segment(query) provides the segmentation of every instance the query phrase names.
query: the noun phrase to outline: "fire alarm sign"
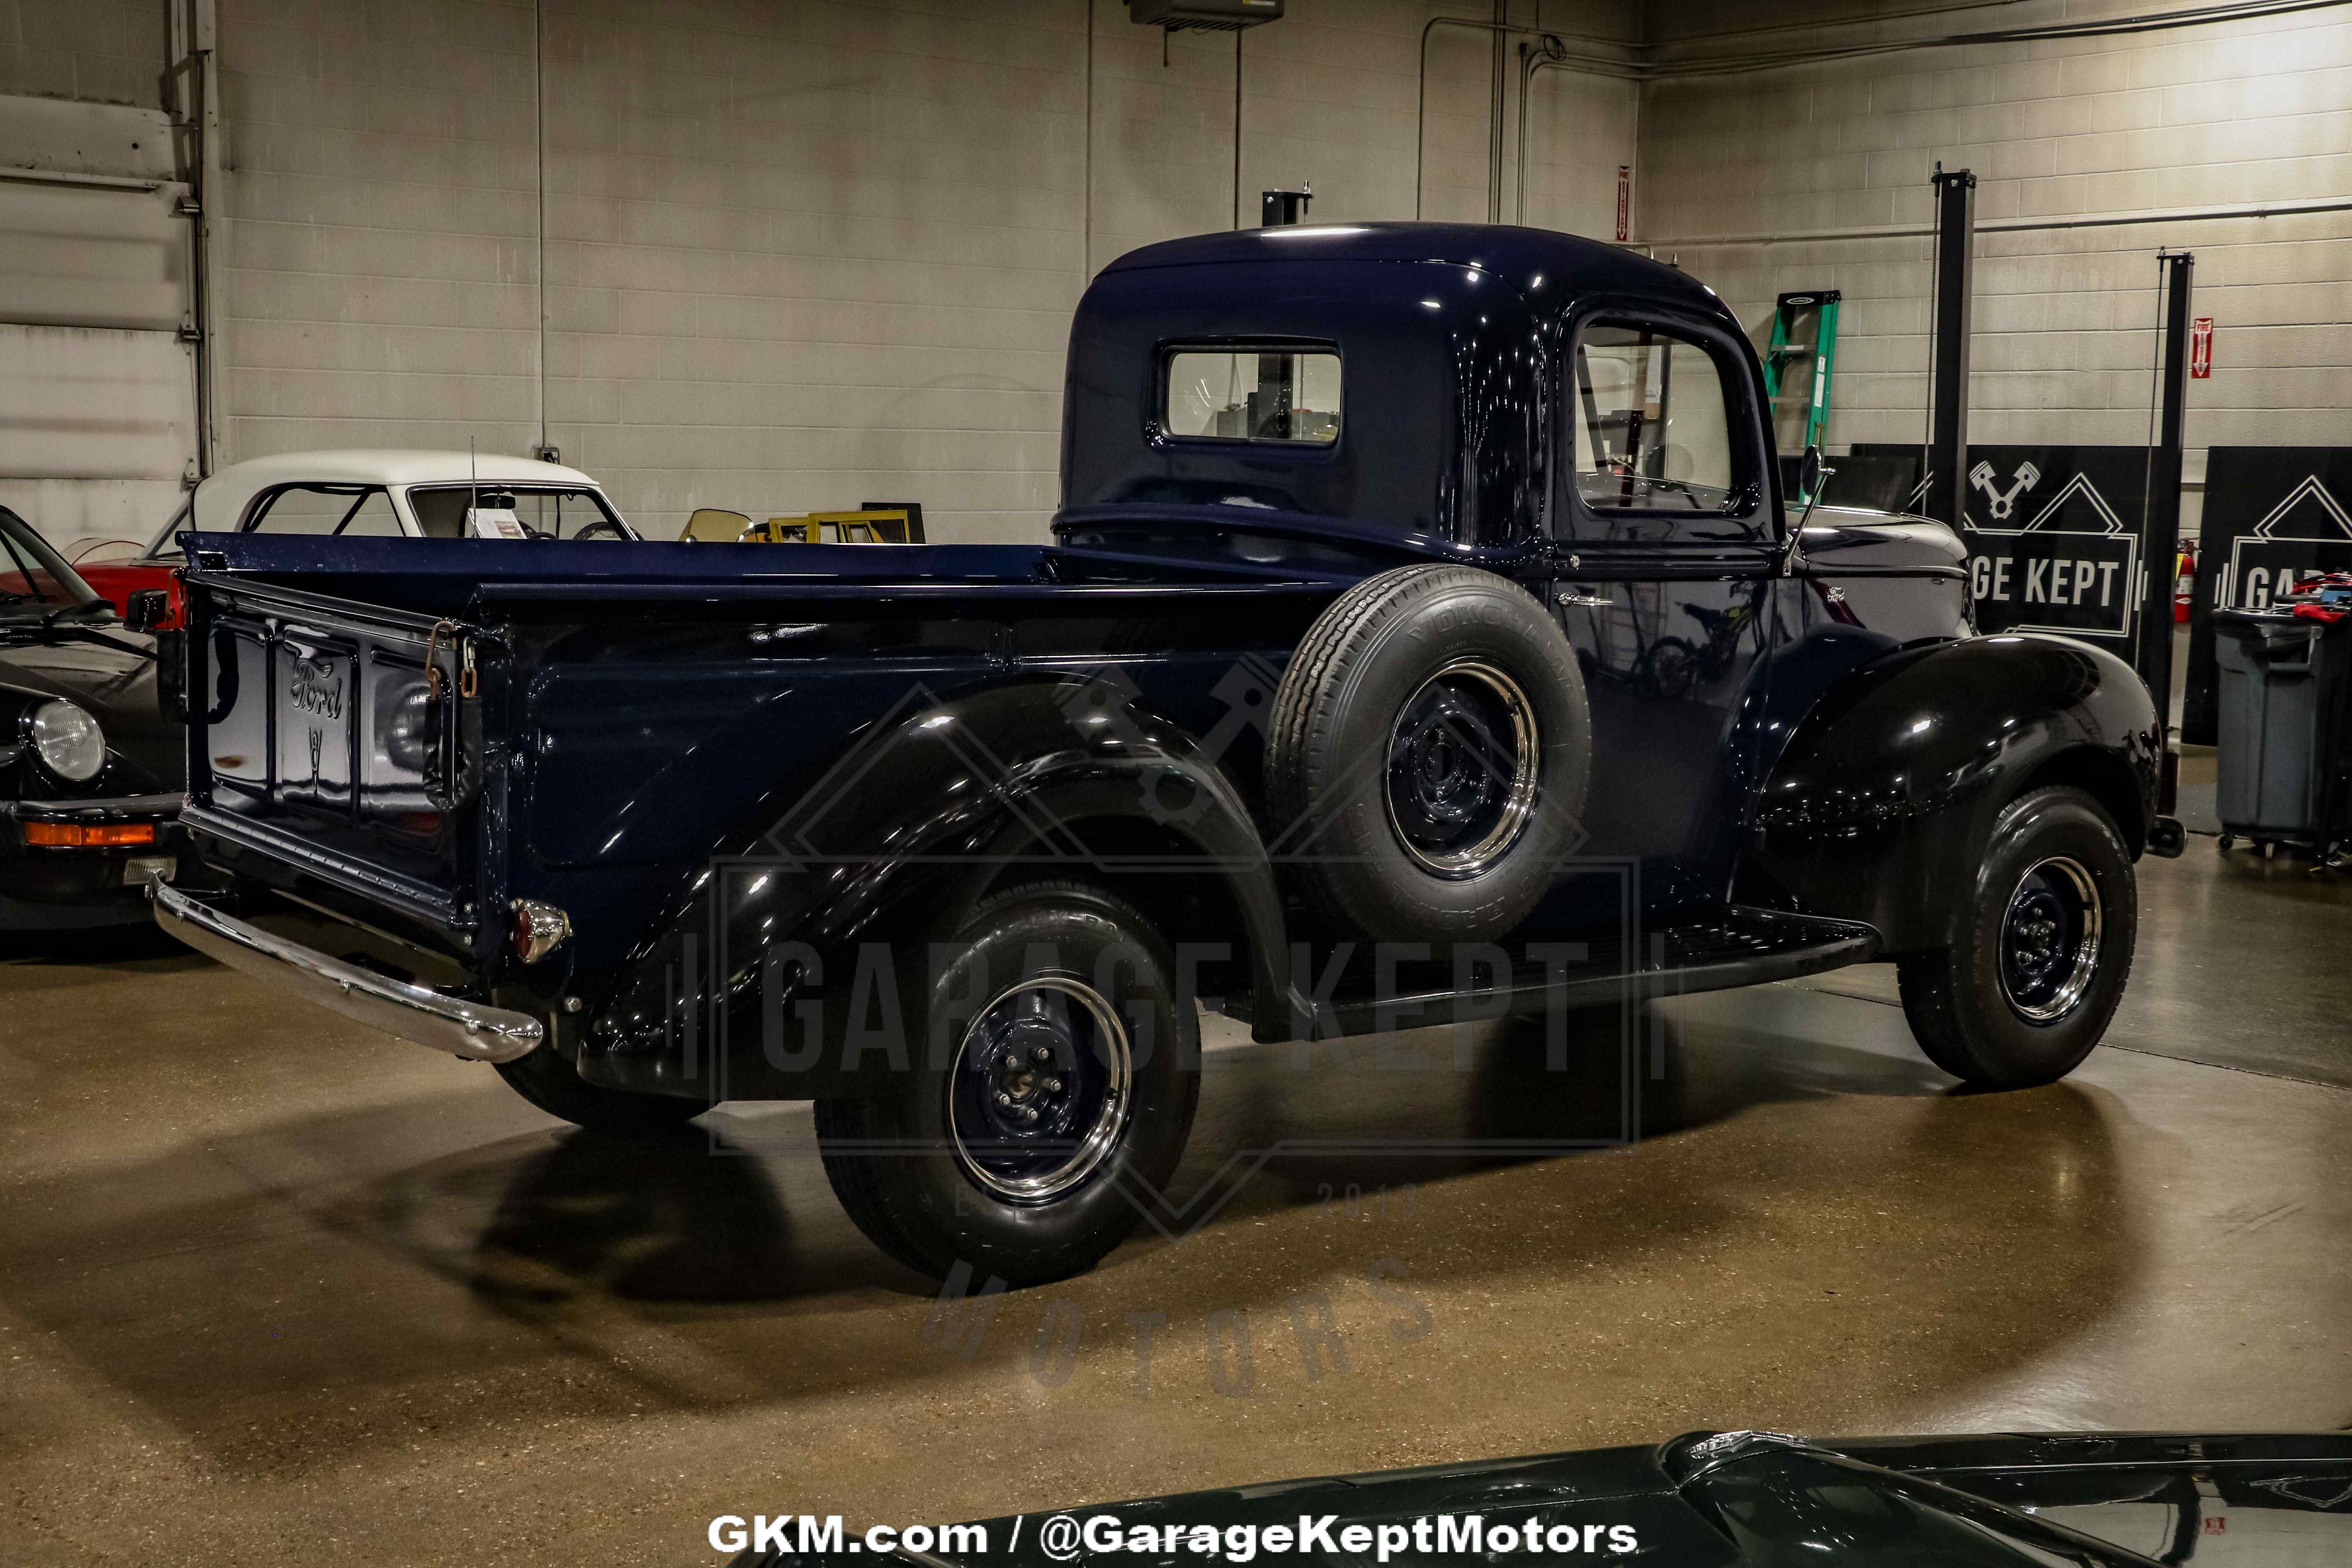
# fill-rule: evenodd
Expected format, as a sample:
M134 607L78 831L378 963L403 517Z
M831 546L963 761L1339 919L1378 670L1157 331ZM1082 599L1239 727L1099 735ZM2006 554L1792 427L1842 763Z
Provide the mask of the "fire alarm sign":
M2214 318L2196 318L2191 324L2190 347L2190 376L2197 379L2210 379L2214 323Z

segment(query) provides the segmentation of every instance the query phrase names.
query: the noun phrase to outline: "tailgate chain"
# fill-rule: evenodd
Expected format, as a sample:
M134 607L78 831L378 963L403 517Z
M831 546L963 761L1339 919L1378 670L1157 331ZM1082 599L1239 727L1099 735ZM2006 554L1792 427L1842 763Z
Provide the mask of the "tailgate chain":
M469 766L462 710L452 712L445 709L448 683L437 663L437 652L445 638L458 651L461 666L457 692L460 699L470 700L478 696L478 683L474 640L457 624L443 618L431 628L425 656L425 675L429 703L440 715L434 761L446 761L446 771L429 761L425 777L425 795L435 806L445 813L459 810L469 801L479 781L475 770Z
M437 663L437 650L445 633L456 640L457 627L447 619L436 621L431 629L424 658L428 692L431 700L437 702L443 696L443 678Z
M446 619L440 619L431 627L425 657L425 673L430 695L436 702L444 694L444 678L437 665L437 649L446 635L460 653L461 668L458 692L461 697L470 699L478 694L478 685L473 640L463 636L458 626Z

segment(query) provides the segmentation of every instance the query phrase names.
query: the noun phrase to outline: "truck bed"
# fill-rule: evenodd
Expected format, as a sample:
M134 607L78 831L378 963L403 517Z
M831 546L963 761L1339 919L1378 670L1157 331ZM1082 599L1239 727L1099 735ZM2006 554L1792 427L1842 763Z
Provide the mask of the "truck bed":
M485 546L479 542L191 535L190 592L201 599L204 634L191 649L190 825L239 870L356 916L391 915L403 931L463 956L487 950L481 911L525 895L561 902L592 934L621 930L605 907L658 888L661 870L721 852L728 835L785 781L817 768L845 740L911 698L1019 676L1118 664L1177 704L1199 706L1217 674L1247 655L1278 669L1292 635L1344 580L1234 563L1161 562L1056 547L666 544L602 542ZM458 704L469 648L478 690ZM583 962L614 956L583 934Z

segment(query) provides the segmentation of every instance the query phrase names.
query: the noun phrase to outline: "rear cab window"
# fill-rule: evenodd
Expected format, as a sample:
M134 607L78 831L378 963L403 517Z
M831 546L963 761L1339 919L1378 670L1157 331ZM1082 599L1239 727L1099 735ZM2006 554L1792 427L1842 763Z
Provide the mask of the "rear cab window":
M1249 442L1327 447L1338 443L1341 426L1343 386L1340 357L1335 350L1291 345L1181 346L1165 353L1160 425L1165 435L1181 439Z

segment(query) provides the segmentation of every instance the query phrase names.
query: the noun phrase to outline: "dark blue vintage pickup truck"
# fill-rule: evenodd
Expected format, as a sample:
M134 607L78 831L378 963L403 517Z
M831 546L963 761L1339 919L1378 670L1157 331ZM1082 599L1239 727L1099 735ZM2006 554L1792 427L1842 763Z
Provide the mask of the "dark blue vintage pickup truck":
M1173 1172L1196 1104L1199 1005L1222 1008L1269 1040L1529 1014L1891 960L1926 1054L1971 1084L2021 1087L2066 1074L2102 1036L2125 986L2136 935L2135 859L2179 847L2153 796L2163 735L2147 689L2110 655L2059 637L1973 636L1957 541L1926 521L1785 504L1757 358L1732 313L1687 275L1603 245L1526 228L1372 224L1225 233L1142 248L1106 269L1077 309L1067 369L1062 504L1048 547L538 543L497 555L436 541L188 535L189 833L235 895L152 887L160 922L195 946L402 1037L490 1063L533 1104L590 1128L670 1127L723 1099L813 1100L827 1171L850 1214L890 1254L937 1276L962 1260L1021 1283L1086 1268L1136 1223L1135 1197Z

